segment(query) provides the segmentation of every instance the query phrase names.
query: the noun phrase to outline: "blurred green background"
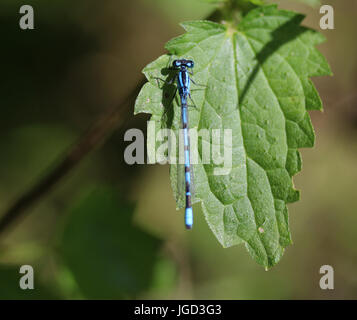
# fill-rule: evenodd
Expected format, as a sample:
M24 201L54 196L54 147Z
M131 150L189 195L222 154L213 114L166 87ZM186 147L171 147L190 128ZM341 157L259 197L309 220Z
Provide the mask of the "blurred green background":
M357 2L349 0L328 0L335 10L335 30L322 31L329 41L319 47L331 65L335 77L313 78L324 102L325 112L311 112L317 136L315 148L302 150L303 170L295 179L295 186L302 191L301 201L289 206L291 230L294 244L287 249L280 263L267 272L251 259L243 246L222 249L208 227L198 204L194 208L196 213L195 228L189 232L185 231L181 211L176 211L169 180L168 165L127 166L123 160L123 152L128 143L122 138L126 129L134 127L145 130L147 115L133 117L114 133L102 147L90 155L46 196L0 236L0 299L20 298L73 299L92 298L125 299L129 298L196 299L357 299L357 142L357 19ZM35 30L23 31L18 26L22 1L2 0L0 7L1 68L0 87L0 215L18 196L46 174L98 115L121 101L140 81L142 68L164 52L164 42L184 32L177 23L185 20L203 19L214 9L203 1L181 0L134 0L26 1L35 9ZM286 0L279 2L281 8L291 9L308 14L303 24L319 30L320 9ZM35 290L22 291L18 286L20 265L31 264L35 271ZM333 266L335 273L335 290L321 290L319 286L319 268L327 264Z

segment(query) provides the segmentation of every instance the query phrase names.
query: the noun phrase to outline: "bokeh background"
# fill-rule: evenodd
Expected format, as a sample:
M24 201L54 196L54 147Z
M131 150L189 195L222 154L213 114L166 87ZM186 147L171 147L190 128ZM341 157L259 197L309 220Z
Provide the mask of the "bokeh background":
M325 112L310 112L317 135L315 148L302 150L303 170L294 180L296 187L302 191L301 201L289 206L291 230L294 244L288 247L280 263L267 272L251 259L242 245L223 250L207 226L199 205L195 206L195 228L189 232L185 231L181 211L176 211L169 180L168 166L154 165L127 166L123 160L123 151L128 144L123 138L125 130L133 127L145 130L147 115L131 116L100 148L88 156L44 197L23 216L0 235L0 299L20 298L71 299L99 298L120 299L146 298L157 299L357 299L357 293L357 82L357 2L349 0L330 0L325 2L335 8L335 30L321 31L329 40L319 47L330 63L335 76L313 79L324 102ZM0 215L25 191L49 172L69 148L95 119L107 109L116 105L141 81L141 69L164 52L165 42L183 32L178 22L207 17L214 8L203 1L183 0L132 0L26 1L35 9L35 30L23 31L18 27L19 9L24 1L2 0L0 6L1 71L0 84ZM292 1L279 1L281 7L295 10L306 14L305 25L319 30L320 9ZM335 273L335 290L321 290L319 286L319 268L327 264L333 266ZM20 265L32 265L35 271L35 290L19 290Z

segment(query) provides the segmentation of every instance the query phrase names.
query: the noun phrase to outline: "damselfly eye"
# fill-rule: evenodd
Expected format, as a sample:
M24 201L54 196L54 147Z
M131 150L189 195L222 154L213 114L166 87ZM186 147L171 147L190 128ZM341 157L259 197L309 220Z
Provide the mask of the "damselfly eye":
M186 64L188 68L193 68L194 66L194 62L192 60L188 60Z
M177 67L176 68L181 66L181 61L177 60L174 60L173 63L173 67Z

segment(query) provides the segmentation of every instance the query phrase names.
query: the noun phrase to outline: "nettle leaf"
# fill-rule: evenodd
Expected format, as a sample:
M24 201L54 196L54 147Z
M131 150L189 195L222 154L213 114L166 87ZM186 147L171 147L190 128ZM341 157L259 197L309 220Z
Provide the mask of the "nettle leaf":
M157 129L168 128L176 130L180 127L180 109L178 95L171 104L174 87L157 80L171 77L167 68L176 56L195 60L194 81L207 87L192 91L192 96L197 108L189 108L189 127L199 129L232 129L233 143L233 168L228 175L217 176L212 173L218 166L213 163L193 165L195 184L195 202L201 202L204 214L211 229L221 244L226 247L244 242L251 256L260 264L268 268L279 262L284 250L291 242L286 204L299 200L299 192L293 188L292 177L301 170L301 159L298 148L313 147L315 138L312 125L307 110L322 110L322 103L309 77L331 74L328 63L314 46L324 41L324 37L312 30L299 25L305 16L293 12L278 10L275 4L251 10L237 26L219 24L207 21L195 21L182 23L186 33L168 42L166 47L171 55L164 55L148 65L143 71L149 82L144 85L136 101L135 113L151 113ZM178 206L182 208L183 202L176 187L177 165L171 164L171 180ZM202 144L209 142L201 140L197 147L200 160L202 156Z

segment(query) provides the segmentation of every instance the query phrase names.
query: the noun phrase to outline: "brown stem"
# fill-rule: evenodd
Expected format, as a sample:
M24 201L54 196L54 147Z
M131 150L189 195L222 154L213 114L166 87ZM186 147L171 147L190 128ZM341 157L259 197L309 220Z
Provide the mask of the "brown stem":
M3 232L31 206L50 191L53 186L63 177L69 172L79 165L81 161L84 157L103 143L110 135L118 127L133 113L129 108L132 104L144 82L143 79L140 84L117 106L104 112L73 146L69 149L63 160L58 163L47 175L31 188L15 200L15 201L1 217L0 224L0 233Z

